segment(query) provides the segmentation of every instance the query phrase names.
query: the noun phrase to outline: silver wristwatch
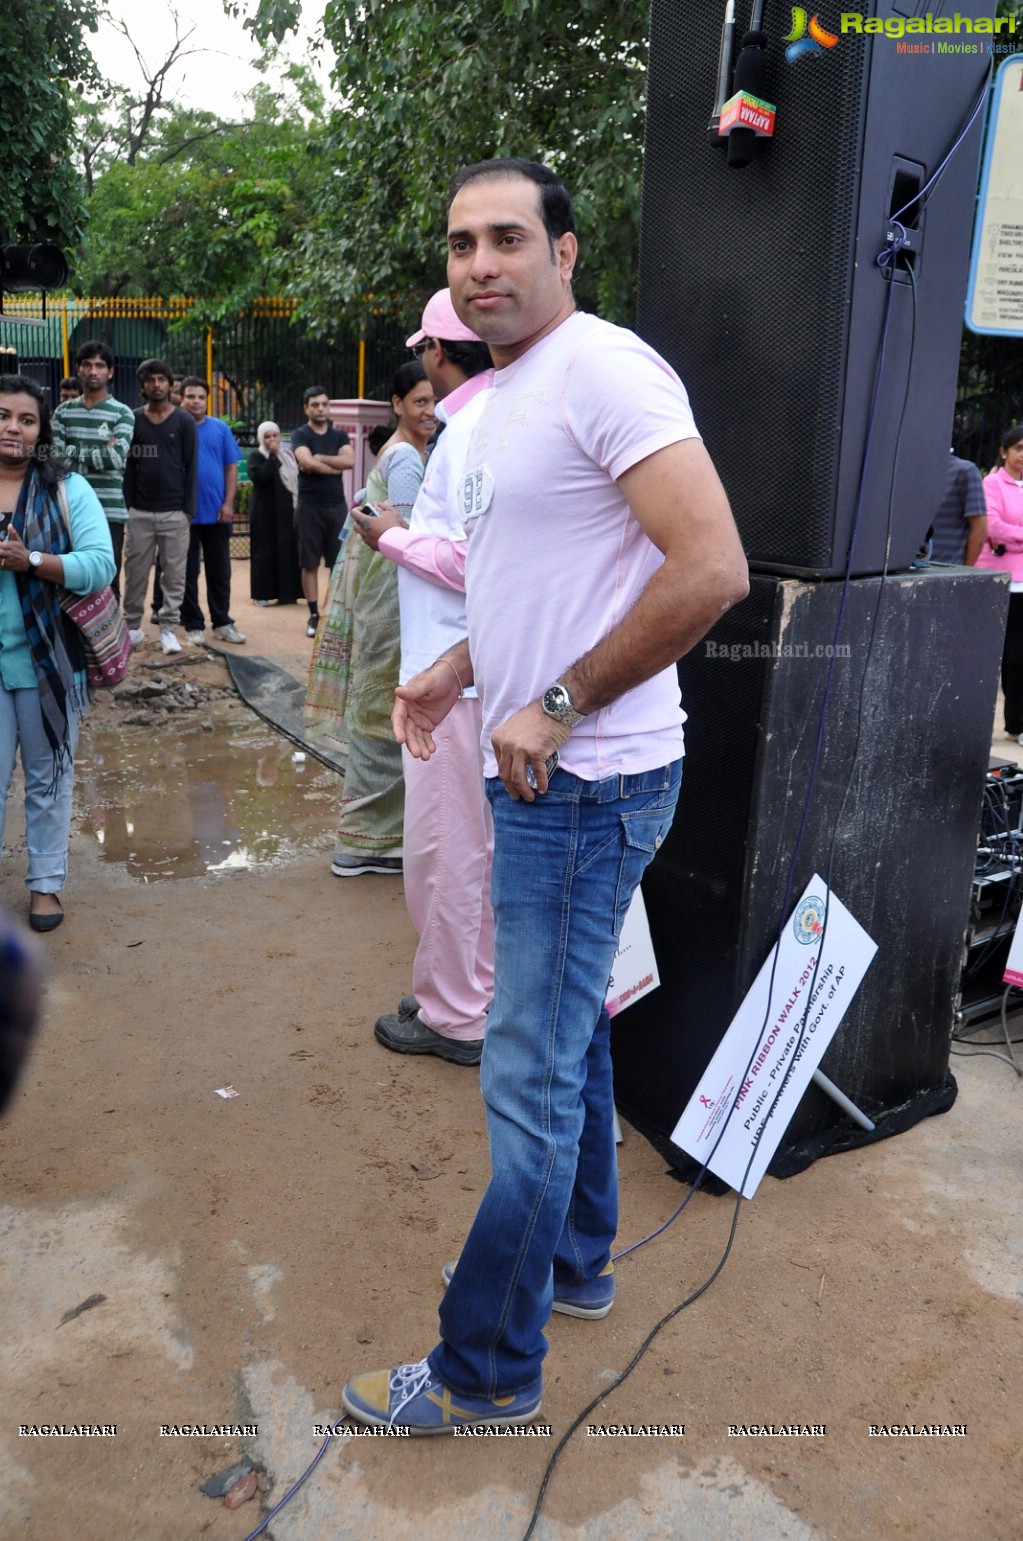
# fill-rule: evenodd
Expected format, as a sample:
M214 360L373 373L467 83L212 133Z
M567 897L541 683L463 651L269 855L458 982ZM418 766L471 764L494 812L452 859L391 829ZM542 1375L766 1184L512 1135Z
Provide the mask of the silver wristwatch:
M42 563L44 554L37 550L33 550L28 553L28 562L33 569L40 567Z
M556 682L547 689L540 698L540 703L545 713L571 729L582 720L584 715L576 710L568 689L560 682Z

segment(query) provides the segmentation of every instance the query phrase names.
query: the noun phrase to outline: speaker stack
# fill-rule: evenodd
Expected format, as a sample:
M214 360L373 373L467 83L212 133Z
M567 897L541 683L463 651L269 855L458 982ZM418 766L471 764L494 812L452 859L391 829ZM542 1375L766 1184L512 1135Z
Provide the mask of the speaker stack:
M643 883L663 985L614 1021L616 1096L623 1111L672 1161L685 1165L669 1134L773 942L816 750L818 720L840 608L843 618L814 796L792 891L832 863L832 886L880 949L821 1068L889 1134L955 1097L948 1061L1007 600L1004 579L960 570L906 573L943 494L955 395L982 113L923 200L894 219L925 187L964 129L990 61L983 51L937 52L938 41L976 45L973 34L905 32L909 19L992 16L992 5L904 0L862 6L861 16L904 36L840 30L840 13L814 18L828 43L786 54L786 36L799 31L796 9L767 0L764 95L777 109L776 131L740 170L708 141L724 6L653 0L637 330L678 370L731 501L753 574L752 592L678 668L688 722L686 768L676 826ZM811 1088L792 1122L771 1170L792 1171L823 1150L860 1140L839 1110Z

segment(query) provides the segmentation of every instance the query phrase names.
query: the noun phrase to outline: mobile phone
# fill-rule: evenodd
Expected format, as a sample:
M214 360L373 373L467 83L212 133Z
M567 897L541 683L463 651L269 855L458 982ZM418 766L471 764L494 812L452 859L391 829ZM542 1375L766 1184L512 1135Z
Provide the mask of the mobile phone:
M0 540L6 540L8 537L8 530L12 516L10 511L0 513Z
M548 781L559 764L559 754L556 749L545 761L545 765ZM536 776L533 767L530 763L526 769L526 778L529 785L535 789L537 785Z

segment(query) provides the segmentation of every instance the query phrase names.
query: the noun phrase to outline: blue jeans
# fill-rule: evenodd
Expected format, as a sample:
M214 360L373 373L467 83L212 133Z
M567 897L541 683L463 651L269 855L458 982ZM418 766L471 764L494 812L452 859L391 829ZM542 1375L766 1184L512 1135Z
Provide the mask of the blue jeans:
M57 893L63 888L67 872L68 847L72 805L73 767L68 764L53 787L54 765L53 754L46 737L39 705L39 691L33 687L8 691L0 681L0 840L2 844L7 799L14 769L16 749L20 746L25 788L26 841L28 854L27 889L41 893ZM69 704L71 754L76 751L80 716Z
M496 830L491 894L495 920L495 992L484 1042L481 1077L488 1122L492 1175L440 1309L441 1342L429 1357L434 1372L455 1392L494 1398L521 1390L539 1380L546 1345L543 1330L551 1312L554 1280L576 1283L597 1276L607 1264L617 1227L617 1175L609 1022L604 1002L622 923L641 875L670 827L681 779L680 761L654 771L591 782L557 769L546 794L529 803L510 799L499 779L486 782Z

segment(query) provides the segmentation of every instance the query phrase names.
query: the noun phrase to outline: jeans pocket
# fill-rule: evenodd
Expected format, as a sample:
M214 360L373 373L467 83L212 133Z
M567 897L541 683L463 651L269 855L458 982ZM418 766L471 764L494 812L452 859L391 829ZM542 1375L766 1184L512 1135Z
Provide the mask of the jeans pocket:
M635 890L646 868L662 844L672 823L676 800L673 793L667 799L660 793L657 800L644 808L621 813L621 819L624 839L616 896L615 933L618 937Z

